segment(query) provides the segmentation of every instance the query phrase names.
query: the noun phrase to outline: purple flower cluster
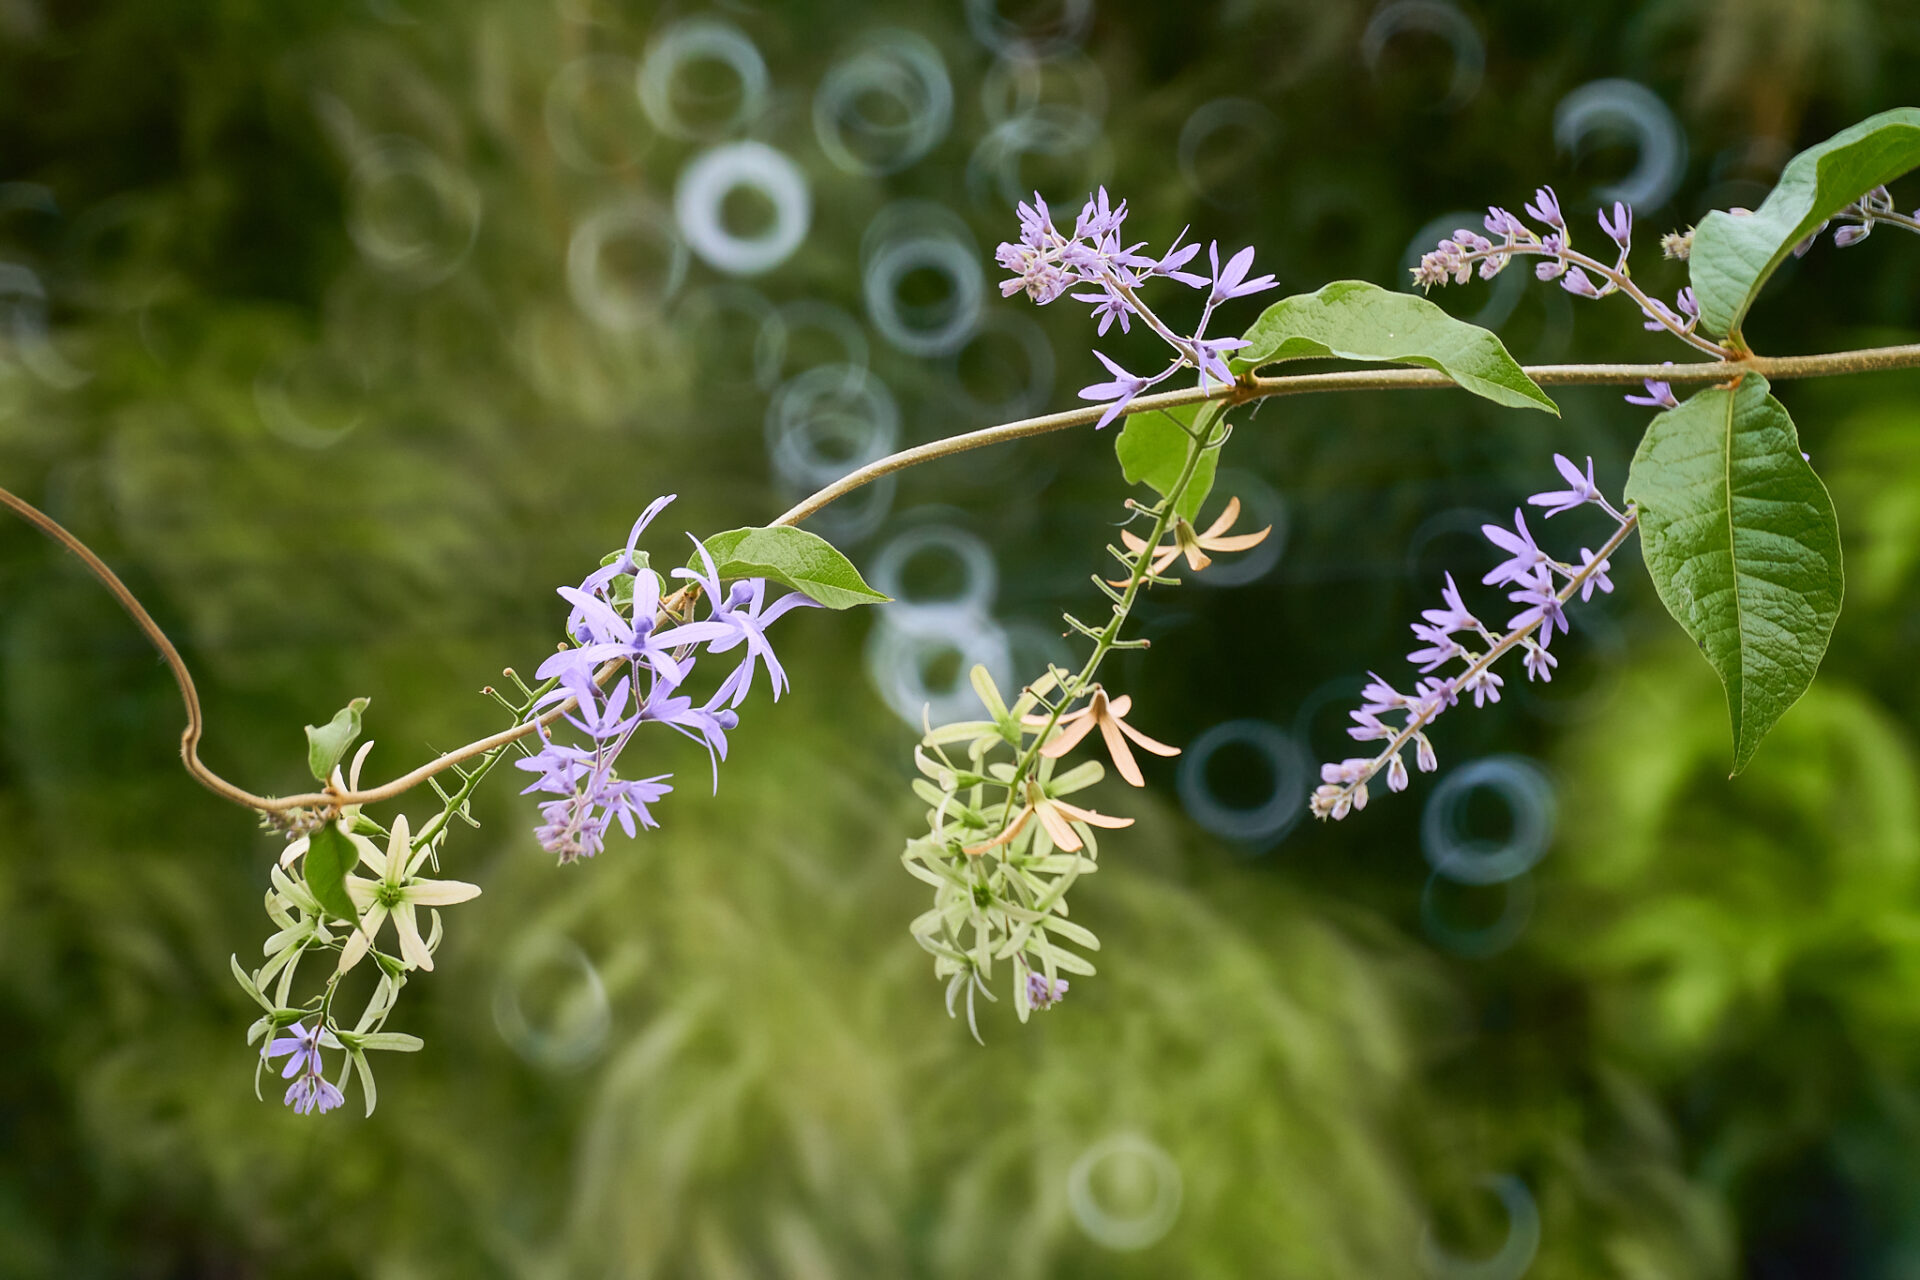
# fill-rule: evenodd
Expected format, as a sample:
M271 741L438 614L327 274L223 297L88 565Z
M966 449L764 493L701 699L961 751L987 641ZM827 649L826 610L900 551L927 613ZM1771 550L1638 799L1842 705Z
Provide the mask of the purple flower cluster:
M1877 223L1887 223L1911 230L1920 229L1920 208L1909 217L1900 214L1887 187L1880 184L1836 216L1848 222L1834 231L1833 240L1836 247L1844 248L1858 243L1868 237ZM1830 225L1830 221L1822 223L1796 245L1794 251L1795 257L1802 256L1810 250L1819 236Z
M1413 273L1415 283L1426 289L1449 282L1465 283L1476 273L1485 280L1498 275L1517 255L1544 257L1534 268L1541 281L1558 280L1567 293L1595 300L1624 291L1640 305L1649 330L1665 329L1699 347L1717 351L1710 342L1695 335L1700 313L1691 287L1682 289L1673 307L1644 293L1630 278L1628 263L1632 242L1633 212L1623 201L1597 211L1598 225L1618 251L1611 265L1573 249L1571 231L1555 192L1544 185L1524 207L1527 215L1546 228L1544 235L1502 207L1490 207L1483 223L1488 236L1463 227L1423 256Z
M1492 668L1505 653L1520 647L1528 678L1549 682L1559 659L1549 649L1554 635L1570 629L1565 607L1576 593L1586 602L1596 591L1611 592L1608 556L1635 524L1634 516L1618 512L1598 490L1590 458L1584 471L1558 453L1554 460L1567 487L1534 494L1527 500L1548 518L1591 504L1614 519L1616 532L1598 552L1583 547L1578 563L1562 563L1540 548L1521 511L1516 508L1513 529L1488 523L1482 533L1506 558L1483 576L1483 585L1508 587L1507 598L1520 609L1507 620L1504 633L1495 634L1469 610L1450 572L1446 577L1441 608L1425 610L1411 628L1420 646L1407 656L1419 674L1412 693L1403 693L1372 672L1348 735L1359 741L1385 741L1387 745L1377 756L1352 758L1322 766L1322 782L1310 800L1315 817L1339 819L1367 804L1369 780L1385 768L1389 791L1406 790L1410 778L1401 752L1412 744L1419 771L1434 772L1438 763L1426 730L1440 714L1470 695L1476 707L1500 700L1504 680ZM1432 674L1454 661L1464 667L1452 675ZM1399 713L1403 723L1391 725L1380 717Z
M1175 356L1166 368L1150 376L1134 375L1100 352L1095 352L1112 377L1081 389L1080 398L1107 404L1098 427L1111 423L1135 397L1185 367L1198 370L1202 386L1234 379L1225 357L1248 344L1241 338L1209 338L1204 335L1216 307L1227 301L1276 287L1271 274L1250 278L1255 251L1249 246L1222 263L1217 241L1208 246L1210 275L1185 270L1199 252L1199 243L1181 245L1184 231L1159 258L1141 253L1146 242L1125 245L1121 233L1128 209L1124 200L1115 208L1103 187L1086 201L1069 236L1058 228L1046 203L1036 192L1032 204L1019 204L1019 240L1000 244L995 259L1014 275L1001 283L1003 297L1023 291L1042 306L1083 285L1088 291L1072 293L1073 299L1091 304L1102 336L1116 320L1125 334L1134 319L1140 319L1172 348ZM1139 297L1138 290L1158 276L1207 292L1201 316L1191 335L1180 335L1160 319Z
M284 1102L299 1114L325 1113L344 1103L342 1091L324 1077L321 1050L343 1048L338 1039L317 1020L313 1025L294 1023L286 1029L288 1034L274 1039L262 1049L262 1058L269 1062L285 1053L289 1057L281 1073L283 1079L293 1080L284 1096Z
M671 494L654 502L634 525L625 548L577 586L557 589L571 607L566 630L572 642L541 664L537 677L559 683L533 705L534 715L567 704L562 720L588 741L584 746L559 741L543 728L541 750L515 764L537 776L525 790L559 797L541 804L540 844L565 863L597 855L615 821L632 838L640 828L658 828L649 807L671 791L667 775L625 780L615 771L619 756L639 726L650 721L664 724L708 749L716 790L718 762L726 758L727 738L763 664L775 700L787 687L787 676L765 636L766 628L788 611L816 603L797 592L768 601L766 580L739 581L726 589L705 546L693 539L701 569L674 569L672 576L687 580L709 604L705 620L683 620L663 609L660 578L636 550L641 534L671 499ZM703 703L683 691L700 653L720 654L742 649L740 661Z

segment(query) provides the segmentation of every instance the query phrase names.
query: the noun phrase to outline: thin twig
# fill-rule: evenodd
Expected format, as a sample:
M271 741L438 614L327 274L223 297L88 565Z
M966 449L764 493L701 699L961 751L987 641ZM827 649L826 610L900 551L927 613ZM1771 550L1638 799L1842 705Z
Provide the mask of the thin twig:
M181 737L181 756L188 773L214 793L254 810L274 812L371 804L396 797L450 767L527 736L573 708L566 702L539 717L451 751L380 787L350 791L333 789L278 798L257 795L223 779L197 757L204 724L195 684L179 652L132 593L99 557L55 520L2 487L0 502L77 556L126 611L169 666L179 688L188 723ZM1585 364L1534 366L1524 371L1539 385L1628 385L1652 379L1676 383L1715 382L1749 371L1772 379L1810 377L1920 367L1920 343L1811 356L1760 357L1682 364ZM853 471L792 507L772 524L793 525L880 477L966 451L1095 423L1105 410L1097 405L964 433L892 454ZM1203 390L1196 388L1139 397L1131 411L1166 409L1217 399L1236 404L1269 397L1322 392L1450 388L1457 385L1443 373L1415 368L1356 370L1274 377L1245 376L1236 383Z

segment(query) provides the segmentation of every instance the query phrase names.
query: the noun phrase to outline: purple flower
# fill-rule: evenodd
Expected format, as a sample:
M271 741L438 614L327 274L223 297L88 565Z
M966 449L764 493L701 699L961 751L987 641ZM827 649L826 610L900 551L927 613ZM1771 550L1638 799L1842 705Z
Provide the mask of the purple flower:
M1491 205L1482 224L1490 234L1500 236L1509 242L1533 238L1533 233L1515 216L1503 208Z
M638 575L639 569L636 553L638 541L645 530L664 508L675 500L676 495L669 494L658 498L648 506L633 526L623 551L617 559L590 574L580 585L579 590L590 595L609 593L614 579L624 575ZM578 616L569 616L567 633L577 635Z
M640 828L657 829L659 825L647 807L672 791L672 787L664 784L669 775L660 775L649 779L624 781L609 776L594 790L593 797L603 808L602 831L611 820L617 819L629 838L636 837L636 819Z
M1536 190L1534 202L1527 203L1525 207L1526 213L1537 221L1544 223L1563 233L1567 230L1555 192L1547 185Z
M1643 324L1643 329L1650 331L1659 331L1665 329L1685 329L1687 325L1686 321L1672 309L1658 299L1650 298L1642 308L1644 314L1649 317Z
M1396 691L1375 673L1369 672L1370 682L1362 688L1363 710L1375 713L1408 707L1410 700L1407 696Z
M1113 380L1089 385L1079 391L1080 398L1092 401L1111 401L1096 425L1096 429L1104 428L1125 411L1127 406L1153 380L1130 374L1101 352L1095 350L1094 355L1102 362L1113 376Z
M1537 679L1544 683L1551 681L1553 668L1558 665L1558 659L1545 648L1529 640L1525 644L1524 665L1530 680Z
M1110 209L1108 193L1101 186L1086 202L1078 217L1073 238L1100 241L1117 235L1127 215L1126 203L1123 199L1117 209ZM1037 191L1035 197L1036 203L1041 202Z
M1277 282L1275 276L1267 275L1248 280L1247 273L1251 270L1254 258L1254 248L1248 247L1235 254L1223 270L1219 263L1217 242L1209 246L1209 255L1214 271L1213 285L1209 298L1209 305L1216 305L1225 301L1274 288Z
M1599 290L1579 266L1567 266L1561 278L1562 287L1568 292L1583 297L1593 299L1602 296Z
M1347 730L1348 735L1359 742L1392 738L1395 730L1380 720L1374 711L1363 708L1349 713L1356 724Z
M1676 300L1680 311L1692 320L1698 320L1700 313L1696 295L1694 289L1690 286L1685 286L1679 292Z
M1233 374L1224 357L1227 353L1250 345L1247 340L1235 336L1209 339L1193 339L1193 347L1200 360L1201 385L1204 390L1211 380L1228 383L1233 381Z
M706 707L696 707L691 697L677 694L669 695L663 691L650 698L640 714L642 721L656 721L667 725L686 736L702 743L708 749L714 777L714 787L717 792L717 763L726 758L727 750L726 732L736 728L740 720L735 712L724 708L715 710L723 696L717 695Z
M1094 304L1093 314L1098 320L1097 334L1104 337L1114 320L1118 320L1123 333L1130 332L1131 305L1123 294L1114 289L1108 289L1100 293L1077 293L1071 296L1076 300Z
M297 1078L286 1091L283 1101L298 1114L309 1114L316 1111L323 1114L341 1105L345 1101L342 1091L317 1073Z
M1029 970L1026 983L1028 1004L1034 1010L1044 1010L1064 999L1069 989L1069 982L1065 979L1054 979L1050 983L1042 973Z
M1582 548L1582 557L1579 572L1590 574L1582 584L1581 595L1583 603L1590 600L1593 592L1596 588L1605 593L1612 593L1613 586L1608 575L1610 560L1602 559L1595 563L1595 553L1589 549Z
M269 1061L283 1054L290 1055L281 1078L293 1080L282 1100L298 1114L325 1113L344 1102L342 1092L324 1078L321 1048L342 1048L341 1042L318 1019L314 1024L296 1023L286 1028L287 1034L274 1040L263 1048L263 1060Z
M1527 501L1531 505L1549 508L1543 513L1546 518L1601 500L1601 496L1594 478L1594 465L1591 456L1587 460L1587 466L1584 474L1564 455L1556 453L1553 459L1557 468L1570 487L1563 490L1548 491L1530 496Z
M1624 396L1625 402L1635 405L1663 409L1677 408L1679 404L1668 382L1651 379L1646 379L1645 384L1647 395L1639 396L1630 393Z
M1487 702L1498 703L1501 697L1500 690L1504 683L1504 679L1492 671L1490 667L1484 667L1461 678L1458 693L1472 692L1476 708L1483 707Z
M716 569L704 546L695 539L695 546L706 573L681 568L674 573L699 582L713 604L710 618L700 625L711 629L712 637L707 643L708 654L724 653L744 643L747 650L739 666L728 676L715 696L715 704L725 699L736 707L747 698L757 663L765 661L775 701L787 689L787 677L764 634L766 627L795 607L816 607L816 602L799 592L790 592L769 604L765 602L766 582L762 578L736 582L730 592L722 595Z
M1423 674L1429 673L1456 657L1463 656L1465 651L1445 630L1416 623L1411 625L1417 639L1426 643L1426 647L1407 654L1407 661L1417 666Z
M1451 573L1447 571L1443 595L1444 608L1439 610L1422 610L1422 617L1434 627L1448 633L1477 628L1478 624L1474 616L1467 610Z
M1520 583L1519 589L1508 593L1509 600L1528 607L1508 621L1509 630L1523 630L1539 622L1539 643L1544 647L1549 646L1556 626L1563 635L1569 631L1568 623L1551 571L1542 566L1533 577Z
M1836 247L1845 248L1864 240L1871 234L1872 228L1871 221L1859 224L1844 226L1835 231L1833 240Z
M570 795L577 789L580 779L594 768L595 752L544 738L542 750L532 756L515 761L516 768L541 775L520 792L526 794L538 791L561 795Z
M1163 276L1193 288L1207 287L1210 283L1207 277L1180 269L1199 252L1200 246L1197 241L1181 247L1179 241L1187 232L1183 230L1165 255L1146 268L1150 274Z
M1421 772L1429 773L1437 771L1437 757L1425 733L1416 733L1416 765Z
M539 808L545 824L535 829L536 838L544 849L555 854L563 866L585 857L594 857L604 849L604 837L608 823L606 817L595 813L595 807L586 793L576 793L565 798L541 804Z
M1613 207L1613 220L1610 222L1604 209L1600 210L1597 215L1600 227L1616 244L1624 255L1631 247L1632 209L1622 202L1616 201Z
M1401 754L1397 752L1389 760L1388 782L1389 790L1393 792L1400 792L1406 790L1409 784L1409 776Z
M1483 576L1482 582L1487 585L1522 582L1532 577L1538 567L1546 563L1547 558L1535 543L1525 523L1523 513L1517 508L1515 514L1517 534L1497 525L1487 524L1482 526L1482 534L1499 549L1506 552L1509 558Z
M285 1035L274 1039L263 1050L263 1059L269 1061L284 1054L289 1055L281 1075L283 1079L289 1079L303 1072L322 1072L321 1049L342 1047L331 1031L318 1022L310 1026L302 1021L287 1026Z
M1545 237L1542 244L1546 251L1554 255L1551 259L1536 264L1535 269L1536 277L1543 281L1556 279L1567 271L1569 265L1564 256L1564 241L1562 236L1556 233Z

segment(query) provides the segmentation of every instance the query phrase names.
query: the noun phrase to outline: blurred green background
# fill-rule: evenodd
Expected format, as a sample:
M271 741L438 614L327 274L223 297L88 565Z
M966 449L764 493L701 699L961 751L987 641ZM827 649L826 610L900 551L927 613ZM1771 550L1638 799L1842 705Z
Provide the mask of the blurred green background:
M1230 445L1227 481L1285 543L1233 586L1156 591L1141 616L1155 647L1111 666L1144 731L1182 744L1236 721L1211 759L1148 763L1149 792L1093 794L1141 820L1108 840L1075 914L1105 939L1099 974L1025 1029L999 1004L973 1044L905 931L924 894L900 869L914 736L881 686L953 679L953 657L890 647L911 616L807 613L780 625L795 692L751 703L714 800L697 751L662 749L680 784L657 832L562 871L534 844L532 804L496 785L450 850L450 873L485 885L390 1026L426 1037L426 1052L383 1064L381 1110L302 1118L255 1098L231 953L256 964L271 838L177 769L178 699L151 651L74 560L15 522L0 540L0 1276L523 1277L1920 1277L1920 829L1911 648L1920 636L1920 374L1778 387L1839 504L1851 578L1847 608L1816 688L1733 782L1720 689L1624 555L1615 596L1580 612L1559 681L1440 725L1441 773L1333 828L1296 822L1308 763L1345 754L1339 728L1365 668L1394 671L1445 567L1466 578L1490 562L1472 529L1552 482L1551 453L1591 454L1616 493L1645 417L1611 389L1564 392L1562 422L1444 394L1286 399L1251 414ZM1673 0L1584 6L1311 0L645 4L641 2L0 3L0 477L100 550L181 644L207 699L210 764L258 791L302 787L302 727L367 694L379 777L498 725L476 688L553 643L559 601L655 494L679 493L654 545L775 516L797 492L769 459L768 428L805 369L860 356L910 442L1057 406L1098 373L1081 309L964 298L964 282L907 270L877 309L863 284L892 235L968 243L984 264L1023 185L1072 202L1095 180L1133 201L1135 234L1253 243L1290 293L1348 276L1398 284L1419 243L1549 180L1584 218L1606 192L1638 199L1641 275L1669 297L1685 277L1652 243L1713 207L1756 204L1793 150L1917 95L1920 12L1899 0ZM1066 608L1082 612L1124 489L1106 439L1080 431L916 471L824 529L866 566L928 526L990 551L999 573L961 629L1031 679ZM1789 266L1749 334L1770 354L1914 340L1920 241L1893 232ZM727 276L674 213L676 183L706 148L750 137L784 152L811 195L805 240L765 274ZM1435 295L1498 330L1522 361L1678 357L1626 307L1500 282ZM1528 873L1488 885L1433 875L1436 840L1527 847ZM706 212L750 240L782 215L749 192ZM1532 799L1438 790L1477 759ZM911 595L962 591L955 563L908 557Z

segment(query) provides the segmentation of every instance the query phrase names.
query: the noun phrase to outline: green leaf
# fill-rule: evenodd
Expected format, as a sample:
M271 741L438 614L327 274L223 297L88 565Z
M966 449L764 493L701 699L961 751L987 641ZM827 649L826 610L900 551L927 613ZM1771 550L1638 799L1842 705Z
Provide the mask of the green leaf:
M1510 407L1535 408L1558 414L1557 405L1531 380L1494 333L1455 318L1426 299L1358 281L1336 281L1311 294L1294 296L1272 304L1243 335L1250 345L1236 353L1231 366L1240 373L1283 360L1324 357L1421 365L1444 373L1465 390Z
M361 696L354 699L323 727L304 726L309 745L309 767L314 778L323 784L328 781L333 771L362 732L362 716L370 700Z
M1184 468L1192 431L1210 431L1223 410L1219 402L1211 401L1128 414L1114 445L1127 482L1148 485L1164 498L1170 494ZM1212 488L1220 449L1212 448L1203 453L1175 509L1177 514L1192 522Z
M409 1034L393 1032L377 1032L359 1035L354 1038L358 1048L365 1050L416 1052L422 1049L424 1042L418 1037Z
M1763 737L1812 682L1838 615L1844 586L1837 520L1827 489L1802 457L1795 427L1763 377L1747 373L1736 388L1710 388L1655 418L1636 453L1624 495L1639 506L1643 555L1663 604L1703 651L1725 685L1734 741L1733 772L1744 769Z
M790 527L739 528L712 536L704 544L722 579L763 578L789 586L828 608L839 610L859 605L888 602L889 598L868 586L852 563L827 541L810 532ZM689 562L690 567L701 568L697 556Z
M1716 334L1736 336L1755 297L1794 246L1839 211L1875 187L1920 166L1920 108L1909 107L1880 113L1795 156L1784 168L1780 180L1758 210L1746 217L1714 210L1695 229L1689 261L1691 278L1704 326Z
M337 823L328 822L311 832L303 864L305 883L317 902L330 916L347 921L357 920L358 914L345 885L345 877L359 859L358 848L340 829Z

